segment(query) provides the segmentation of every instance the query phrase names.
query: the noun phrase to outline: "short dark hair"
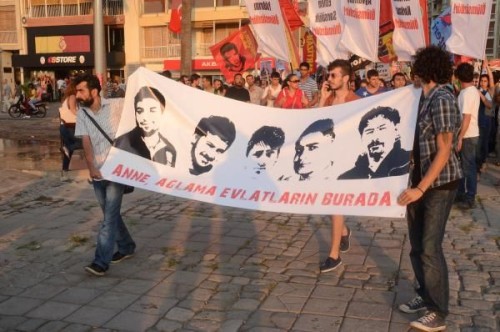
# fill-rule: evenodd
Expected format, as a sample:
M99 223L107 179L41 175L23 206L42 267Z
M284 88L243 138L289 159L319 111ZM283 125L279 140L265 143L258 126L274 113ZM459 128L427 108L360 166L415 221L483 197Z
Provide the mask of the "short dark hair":
M374 77L376 76L377 77L379 76L379 72L375 69L372 69L368 70L366 75L367 79L371 79L369 78Z
M263 126L253 133L248 143L246 153L247 158L250 151L257 143L263 143L267 145L272 149L277 150L279 155L280 149L284 143L285 139L285 134L281 128L268 126Z
M192 83L194 81L200 79L201 76L195 73L194 73L192 75L191 73L190 79Z
M280 74L277 72L275 71L271 73L270 77L273 78L281 78Z
M327 69L328 71L332 71L334 69L340 66L343 76L347 76L351 77L352 73L352 67L349 61L348 60L340 59L336 59L328 64Z
M334 127L334 123L332 119L321 119L316 121L309 125L299 137L296 143L298 143L303 137L308 135L312 133L319 132L323 134L323 136L329 135L333 138L335 138Z
M235 77L237 76L241 76L242 78L242 73L236 73L235 75L234 73L233 79L237 78Z
M306 67L309 71L310 67L310 64L308 62L304 61L305 62L301 62L299 66L299 68L304 67Z
M163 70L165 71L161 72L161 75L168 78L172 78L172 74L170 70Z
M453 72L453 65L451 59L451 54L437 46L433 45L419 49L414 56L413 73L419 77L423 83L428 83L432 81L438 84L444 84L449 83Z
M98 94L100 93L101 89L101 85L99 79L94 75L87 73L82 73L77 75L74 79L75 85L76 86L83 82L86 82L89 90L90 91L94 89L97 89Z
M364 114L360 121L358 128L359 134L360 132L361 136L364 130L367 126L369 121L379 116L381 116L391 121L396 125L400 123L400 118L399 111L393 108L389 107L380 106L375 108Z
M225 53L231 51L231 50L235 50L236 53L240 53L239 52L235 44L231 42L228 42L224 44L220 47L220 53L223 57Z
M142 86L137 93L134 98L134 108L137 108L137 104L141 101L146 98L150 98L155 99L161 104L164 109L165 105L165 99L163 95L155 88L147 86Z
M482 74L479 76L479 80L483 79L481 78L486 78L488 82L488 86L490 86L490 83L488 74Z
M468 83L472 82L474 78L474 67L470 64L465 62L458 65L454 72L455 75L461 82Z
M227 143L229 147L234 141L236 134L234 123L229 120L228 118L219 116L211 116L207 118L202 118L199 122L196 128L194 133L199 136L206 136L209 131L212 134L216 135L222 140Z
M392 76L391 81L392 82L394 82L395 78L399 76L404 78L406 82L406 77L403 73L399 72L397 72Z

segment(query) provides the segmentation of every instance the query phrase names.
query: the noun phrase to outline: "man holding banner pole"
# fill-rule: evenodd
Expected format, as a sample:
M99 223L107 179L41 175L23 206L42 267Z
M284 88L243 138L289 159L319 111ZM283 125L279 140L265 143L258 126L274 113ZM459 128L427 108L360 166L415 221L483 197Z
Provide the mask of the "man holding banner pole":
M457 191L460 179L463 175L458 156L455 152L462 121L460 112L454 94L443 85L449 83L453 72L450 54L436 46L430 46L417 51L413 68L414 74L420 78L424 97L419 107L413 151L414 166L411 175L411 187L405 190L398 198L398 204L407 205L407 216L409 236L411 247L410 258L416 279L419 285L416 297L407 303L399 305L399 309L405 313L426 312L420 319L411 322L409 326L424 331L441 331L446 329L445 319L448 314L449 291L448 272L442 246L447 221Z
M352 72L352 68L349 61L338 59L329 64L327 67L328 74L327 79L323 82L320 93L319 107L343 104L360 98L353 91L349 89L349 82ZM340 256L340 252L347 252L350 247L350 242L351 230L345 224L345 218L341 215L333 215L331 218L331 247L329 255L326 259L320 266L320 271L324 273L334 270L342 264Z

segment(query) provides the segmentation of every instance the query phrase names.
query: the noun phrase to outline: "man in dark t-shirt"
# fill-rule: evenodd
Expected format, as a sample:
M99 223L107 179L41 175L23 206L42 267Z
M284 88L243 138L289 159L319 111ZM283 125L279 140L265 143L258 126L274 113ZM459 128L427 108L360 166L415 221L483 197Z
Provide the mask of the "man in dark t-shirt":
M244 102L250 102L250 96L249 91L245 88L243 84L244 84L243 78L241 73L237 73L234 77L233 87L232 85L227 91L225 97L237 100Z

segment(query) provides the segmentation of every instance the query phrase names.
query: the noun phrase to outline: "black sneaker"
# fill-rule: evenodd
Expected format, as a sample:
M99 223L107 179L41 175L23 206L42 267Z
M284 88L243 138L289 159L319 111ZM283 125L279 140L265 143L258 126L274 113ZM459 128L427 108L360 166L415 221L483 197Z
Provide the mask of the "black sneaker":
M351 232L350 228L346 226L348 234L344 236L341 236L340 247L340 252L344 253L349 251L350 247L350 244Z
M121 253L117 251L112 257L111 263L113 263L115 264L120 262L125 259L131 258L133 256L133 252L132 254L121 254Z
M98 265L94 263L93 263L90 265L85 267L85 270L90 273L96 276L104 276L105 274L105 270Z
M421 317L417 320L410 323L411 327L418 329L422 331L433 332L438 331L442 331L446 329L446 325L445 320L436 313L437 312L427 311L424 316Z
M418 295L417 296L408 302L399 306L399 310L405 313L415 313L420 311L427 310L427 309L422 298Z
M476 207L476 205L475 200L471 199L465 199L465 200L457 204L457 206L459 209L466 210L475 209Z
M338 259L333 259L332 257L328 257L320 266L320 272L324 273L327 272L334 270L342 264L341 258L339 256Z

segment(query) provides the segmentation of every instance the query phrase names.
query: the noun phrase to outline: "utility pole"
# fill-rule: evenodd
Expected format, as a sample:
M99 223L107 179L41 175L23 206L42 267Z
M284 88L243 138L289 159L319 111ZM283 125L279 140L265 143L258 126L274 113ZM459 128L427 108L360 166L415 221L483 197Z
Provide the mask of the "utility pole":
M94 0L94 52L95 74L99 79L101 83L101 96L106 96L106 85L107 77L106 58L105 39L105 35L103 15L103 0Z
M182 6L181 13L182 11L181 30L181 52L180 56L181 64L181 74L191 75L192 71L192 24L191 20L192 6L192 0L182 0Z

